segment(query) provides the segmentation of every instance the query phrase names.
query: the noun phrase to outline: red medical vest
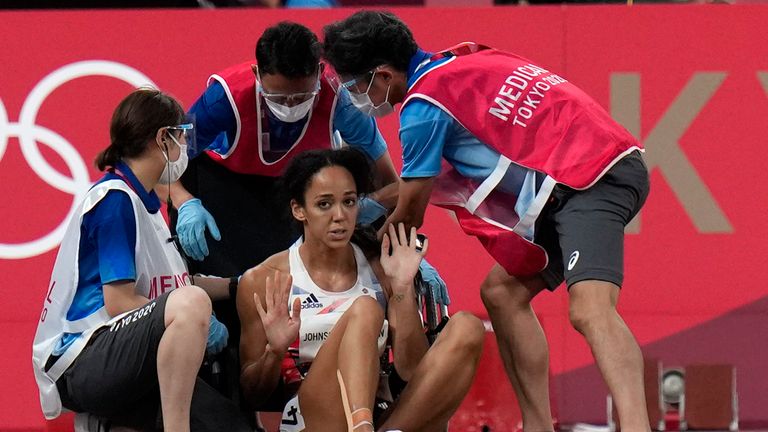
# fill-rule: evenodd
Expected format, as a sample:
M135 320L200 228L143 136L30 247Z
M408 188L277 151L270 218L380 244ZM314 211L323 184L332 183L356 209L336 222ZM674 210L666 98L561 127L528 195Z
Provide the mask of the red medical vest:
M289 155L294 155L307 150L331 148L333 129L333 118L336 101L336 94L330 86L324 73L318 98L302 133L298 139L288 151L272 159L268 154L267 122L265 120L267 106L257 94L257 80L252 68L252 62L246 62L226 69L220 73L212 75L208 81L209 86L215 79L223 86L235 114L237 124L236 133L228 153L223 155L210 150L206 151L211 158L234 172L240 173L275 177L280 175L290 159Z
M457 178L457 172L443 173L450 187L441 193L448 200L433 199L433 203L454 210L464 231L477 237L497 262L513 275L527 275L542 271L548 262L544 249L520 235L524 230L515 228L523 219L529 228L538 216L555 183L561 183L576 189L586 189L595 183L611 166L628 153L643 147L633 136L611 118L603 108L581 90L563 78L519 56L468 42L443 52L432 58L447 57L445 62L434 66L418 78L408 90L403 106L415 99L423 99L445 111L476 137L505 157L507 161L548 175L548 179L537 197L538 206L524 217L514 216L514 197L503 207L510 217L494 218L493 214L499 215L499 202L491 202L496 184L467 186L467 194L456 190L472 183ZM455 197L468 197L483 189L487 192L462 204Z

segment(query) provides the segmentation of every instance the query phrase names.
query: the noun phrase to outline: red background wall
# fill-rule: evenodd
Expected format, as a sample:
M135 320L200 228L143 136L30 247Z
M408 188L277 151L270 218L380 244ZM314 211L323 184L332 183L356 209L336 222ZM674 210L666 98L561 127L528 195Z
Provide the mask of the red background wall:
M698 5L694 6L621 6L423 9L409 8L395 11L409 24L422 48L436 50L469 39L521 54L561 74L590 93L648 145L647 159L652 169L652 191L639 222L626 239L626 281L619 308L647 354L672 365L722 361L737 364L742 425L768 425L768 376L763 365L768 355L768 291L761 277L766 264L765 244L768 234L764 221L768 203L765 137L768 133L768 83L767 6ZM65 218L72 201L66 179L73 176L62 155L84 161L92 181L98 177L91 161L108 140L108 123L113 108L131 86L113 77L87 76L60 84L43 102L35 123L58 134L77 151L66 153L61 140L43 136L38 146L49 164L61 174L59 179L46 184L38 162L32 170L15 135L31 125L18 125L20 111L33 88L50 73L71 63L88 60L111 60L136 69L189 106L203 90L207 75L238 61L252 59L255 42L265 27L287 18L304 23L319 32L324 24L350 14L350 10L280 11L244 10L214 11L0 12L0 247L0 252L47 234ZM30 361L31 343L56 250L23 259L0 258L1 350L0 363L0 430L43 430L46 426L39 409ZM550 342L555 410L562 422L587 421L604 422L606 392L595 370L588 347L567 323L567 294L561 289L535 301ZM453 310L468 309L485 317L478 295L479 284L492 263L476 241L465 238L446 212L430 208L425 231L431 238L430 260L440 269L451 290ZM484 421L502 430L517 417L511 389L496 358L494 341L489 337L483 369L455 424ZM379 122L395 161L400 160L396 115Z

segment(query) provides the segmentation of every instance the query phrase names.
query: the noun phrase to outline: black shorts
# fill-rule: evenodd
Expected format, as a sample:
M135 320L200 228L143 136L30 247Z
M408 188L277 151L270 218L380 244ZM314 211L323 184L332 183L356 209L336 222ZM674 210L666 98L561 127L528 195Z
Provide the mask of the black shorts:
M622 287L623 276L624 228L640 210L646 199L649 191L649 181L647 168L639 151L634 151L620 160L594 185L586 190L578 191L558 185L553 193L553 199L545 208L537 223L535 242L546 249L549 259L548 265L540 274L551 291L565 281L568 287L583 280L597 280L610 282Z
M162 430L162 417L157 368L157 352L160 341L165 331L165 308L169 293L165 294L130 313L109 327L104 327L96 331L87 345L57 382L63 406L75 412L86 412L104 419L110 426L122 426L143 430ZM198 378L193 392L191 425L193 431L235 430L242 431L250 429L236 406ZM226 428L220 430L222 423Z

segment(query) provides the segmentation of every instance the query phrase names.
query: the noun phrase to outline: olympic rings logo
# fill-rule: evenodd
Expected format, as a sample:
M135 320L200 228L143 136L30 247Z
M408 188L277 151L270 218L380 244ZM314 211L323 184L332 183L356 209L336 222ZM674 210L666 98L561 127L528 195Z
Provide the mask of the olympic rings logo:
M58 87L74 79L89 76L105 76L118 79L136 87L155 85L147 76L135 69L120 63L108 61L82 61L63 66L43 78L32 90L22 106L18 123L10 123L4 104L0 101L0 162L6 152L9 137L17 137L24 157L32 170L44 181L51 186L63 192L73 195L72 205L63 221L49 233L37 239L21 243L0 243L0 259L24 259L44 253L58 246L64 237L69 221L91 185L87 167L82 157L72 144L59 134L43 126L36 124L36 118L43 101ZM65 163L72 176L68 177L51 166L42 155L36 143L42 143L58 153Z

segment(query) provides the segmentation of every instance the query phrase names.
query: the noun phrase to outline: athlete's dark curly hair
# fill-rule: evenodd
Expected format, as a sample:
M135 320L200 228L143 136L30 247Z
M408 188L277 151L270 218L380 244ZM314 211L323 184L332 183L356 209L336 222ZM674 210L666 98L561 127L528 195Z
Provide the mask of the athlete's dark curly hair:
M372 192L373 188L372 171L369 159L359 150L347 147L339 150L326 149L318 150L311 150L300 153L289 162L280 180L280 185L285 196L286 203L293 199L303 207L305 204L305 194L316 174L326 167L337 166L345 168L353 177L358 194L366 194Z
M304 26L293 22L284 21L267 29L258 40L255 53L260 73L273 74L280 74L288 78L303 78L316 73L321 54L321 45L317 37L311 30Z
M356 76L361 75L383 64L387 64L402 72L407 71L410 59L416 52L418 48L411 32L404 22L391 13L383 11L360 11L343 20L327 25L324 29L324 56L340 75Z
M281 178L279 184L283 194L283 199L287 202L294 200L302 206L306 205L305 194L316 174L326 167L337 166L344 168L353 176L358 195L364 195L373 191L372 167L371 162L366 155L358 150L347 147L339 150L326 149L305 151L290 161ZM351 241L359 246L369 260L378 255L380 250L380 244L376 237L376 229L357 225ZM301 224L292 218L296 224L295 228L301 233Z

